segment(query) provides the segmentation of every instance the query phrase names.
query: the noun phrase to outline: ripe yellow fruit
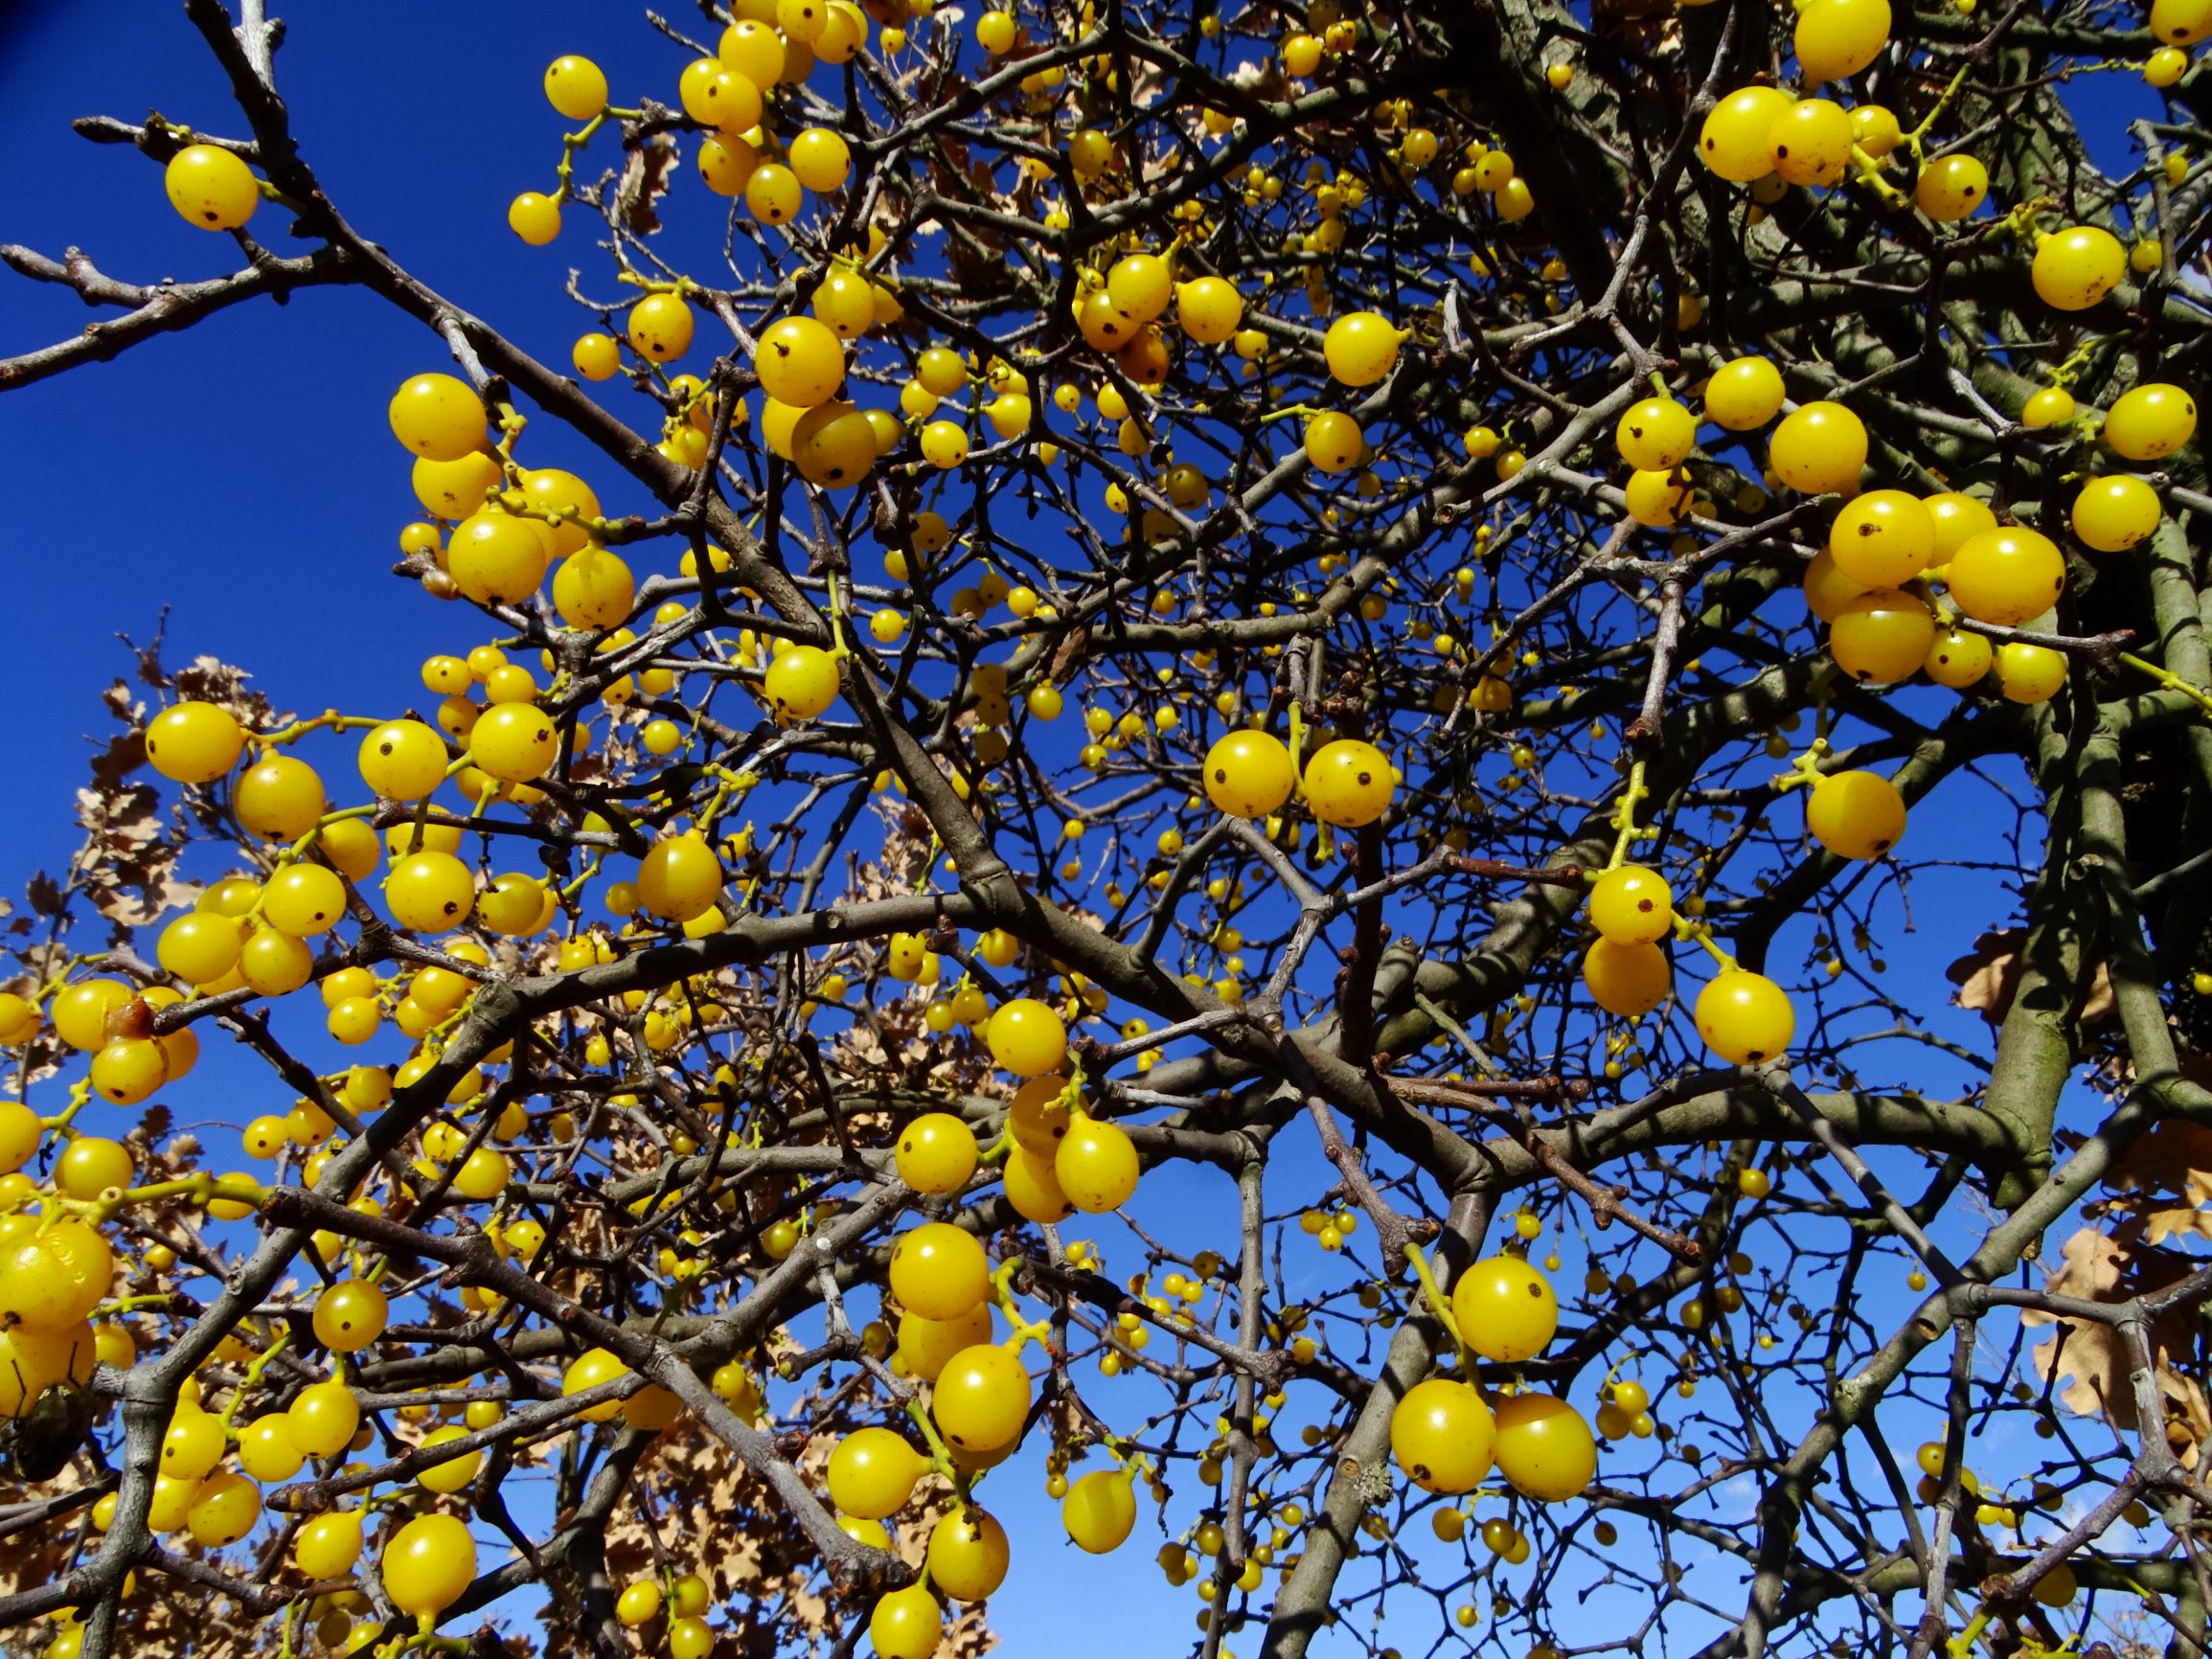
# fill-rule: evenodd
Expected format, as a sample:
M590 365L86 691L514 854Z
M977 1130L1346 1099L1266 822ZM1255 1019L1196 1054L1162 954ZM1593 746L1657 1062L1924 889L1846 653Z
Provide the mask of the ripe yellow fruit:
M712 910L722 890L723 872L718 855L702 835L691 833L666 837L654 845L641 863L636 885L638 903L649 913L673 922L687 922Z
M1371 385L1384 378L1395 365L1405 334L1379 313L1358 310L1335 318L1324 336L1324 353L1331 375L1343 385L1357 387Z
M409 1614L436 1615L456 1601L475 1577L477 1548L466 1524L448 1514L427 1514L407 1522L385 1548L380 1564L382 1583L394 1605Z
M1853 109L1852 116L1855 142L1868 156L1879 159L1891 153L1903 140L1903 128L1894 112L1881 104L1860 104Z
M1115 1125L1084 1116L1076 1120L1060 1142L1054 1157L1054 1175L1061 1192L1075 1208L1090 1215L1109 1212L1129 1201L1138 1186L1140 1165L1137 1151L1129 1135Z
M1319 748L1307 762L1304 784L1309 806L1321 822L1355 830L1379 820L1388 808L1396 791L1396 774L1386 756L1372 744L1357 739L1337 739Z
M1343 473L1359 465L1366 451L1365 435L1356 418L1338 411L1325 411L1309 419L1304 437L1304 449L1310 461L1321 472L1332 474Z
M844 352L835 332L819 320L810 317L787 317L764 330L760 336L753 362L763 392L779 402L799 409L811 408L833 396L844 374Z
M1410 1480L1426 1490L1448 1495L1472 1490L1492 1469L1496 1425L1491 1411L1476 1389L1455 1379L1432 1377L1412 1386L1394 1408L1390 1425L1392 1456Z
M1582 974L1585 989L1600 1008L1623 1017L1633 1017L1650 1011L1662 1004L1672 988L1672 969L1664 950L1659 944L1616 942L1602 937L1592 943L1585 958Z
M804 188L825 194L843 188L851 172L851 150L842 135L832 128L816 126L804 130L792 140L787 151L787 163Z
M770 703L782 718L792 720L812 718L826 712L835 700L839 684L837 661L830 652L811 646L793 645L777 657L766 672L764 689Z
M2153 0L2149 21L2150 30L2154 37L2170 46L2180 47L2192 46L2212 35L2212 7L2203 0Z
M1855 135L1850 113L1828 100L1811 99L1799 102L1778 116L1768 132L1774 169L1788 183L1823 189L1841 181L1849 165ZM1836 4L1839 0L1823 0L1823 4Z
M1639 470L1631 473L1624 488L1624 499L1630 516L1635 523L1652 528L1667 528L1676 525L1690 512L1696 492L1694 481L1687 469L1672 468L1665 470Z
M1748 431L1764 425L1778 413L1786 395L1782 375L1767 358L1745 355L1725 363L1709 377L1705 393L1705 416L1716 424L1732 431Z
M1852 410L1834 401L1816 400L1800 405L1776 427L1769 448L1769 461L1777 476L1790 488L1809 494L1854 491L1866 460L1868 441L1864 425Z
M1956 690L1962 690L1977 683L1986 676L1992 666L1995 650L1986 636L1954 628L1947 628L1936 635L1924 660L1923 669L1933 682Z
M1774 170L1771 135L1776 122L1794 102L1788 93L1770 86L1751 86L1736 91L1721 101L1706 116L1699 136L1699 154L1707 168L1722 179L1747 184L1766 177Z
M609 88L604 74L593 60L571 54L556 58L546 71L542 81L548 101L558 113L572 121L587 121L606 107Z
M1589 911L1591 923L1605 940L1623 944L1649 944L1664 939L1673 928L1675 915L1671 886L1654 871L1632 865L1624 865L1605 873L1592 886Z
M1036 1078L1057 1071L1066 1053L1065 1025L1046 1003L1026 997L1010 1000L992 1013L987 1030L987 1043L995 1061L1003 1068L1023 1078Z
M180 148L165 167L165 187L171 203L187 221L204 230L222 231L240 229L252 216L260 202L260 185L245 162L230 151L208 144L193 144Z
M2020 418L2023 426L2038 429L2062 424L2073 419L2077 409L2076 401L2069 392L2060 387L2045 387L2030 395L2023 402Z
M1062 1519L1070 1539L1088 1554L1109 1553L1127 1539L1134 1524L1136 1512L1131 1473L1124 1468L1093 1470L1073 1483L1062 1502Z
M1884 685L1906 679L1921 667L1934 642L1936 624L1925 602L1910 590L1883 589L1864 591L1842 602L1830 623L1830 651L1840 668L1863 683Z
M484 446L489 437L488 420L480 398L468 383L445 374L422 374L405 381L392 398L388 413L390 426L402 444L417 454L437 462L453 462Z
M573 628L594 630L618 626L628 617L634 598L634 580L628 565L619 556L602 549L585 547L570 555L554 573L552 599L563 622Z
M1289 752L1280 740L1266 733L1247 729L1234 732L1218 740L1208 752L1201 768L1206 796L1221 811L1235 817L1261 819L1278 810L1289 797L1297 779Z
M631 307L627 324L627 337L634 350L655 362L667 363L682 355L691 344L696 324L691 308L679 294L650 294Z
M1668 397L1655 397L1634 403L1621 416L1616 428L1616 444L1624 461L1634 469L1662 471L1679 466L1696 448L1696 420L1684 405Z
M166 708L148 722L145 739L148 759L164 777L182 783L206 783L228 774L242 749L245 736L236 717L225 707L188 699Z
M1580 1495L1595 1475L1596 1443L1587 1421L1568 1403L1548 1395L1523 1392L1501 1400L1495 1418L1495 1455L1498 1470L1516 1490L1542 1503L1561 1503Z
M2164 512L2156 492L2141 479L2125 475L2109 475L2088 480L2076 496L2070 514L2070 523L2079 540L2097 552L2113 553L2127 550L2148 538L2159 525Z
M938 1650L943 1635L943 1611L935 1597L924 1586L915 1584L887 1593L877 1602L869 1620L869 1636L877 1653L883 1659L927 1659ZM992 13L985 18L1005 17L1005 13Z
M1878 857L1894 847L1905 830L1907 812L1903 797L1888 780L1869 771L1856 770L1823 776L1807 794L1806 814L1808 830L1825 849L1839 857L1862 860Z
M1794 1031L1794 1013L1786 992L1765 976L1738 968L1728 968L1717 975L1699 996L1694 1013L1700 1037L1722 1058L1737 1064L1755 1064L1784 1055Z
M2066 657L2060 651L2023 642L2008 641L1997 648L1995 656L1995 669L2000 690L2007 700L2031 705L2047 701L2064 686L2067 673Z
M2119 285L2128 270L2128 251L2111 233L2095 226L2075 226L2038 239L2030 275L2038 296L2056 309L2073 311L2090 308Z
M1004 1527L987 1511L971 1504L944 1515L932 1530L925 1554L932 1582L954 1600L968 1602L985 1601L1004 1582L1012 1555Z
M2109 409L2102 432L2103 441L2122 458L2138 462L2158 459L2184 445L2193 435L2198 416L2192 395L2178 386L2160 381L2135 386L2116 399Z
M2162 89L2173 86L2186 74L2190 61L2187 52L2179 47L2166 46L2154 51L2144 62L2142 73L2146 84Z
M1858 496L1840 509L1831 528L1827 548L1837 569L1851 580L1870 589L1899 586L1920 575L1932 559L1935 544L1935 525L1923 503L1902 490L1876 489Z
M1987 198L1989 182L1986 167L1976 158L1960 152L1932 159L1922 172L1915 186L1915 201L1923 213L1937 222L1951 222L1970 217Z
M1949 560L1947 581L1952 600L1970 618L1995 625L2012 626L2026 623L2054 604L2064 585L2064 560L2056 545L2039 533L2020 527L2000 527L1973 535Z
M1892 18L1889 0L1813 0L1798 12L1793 40L1804 80L1809 85L1846 79L1870 66L1887 43Z
M1181 285L1176 294L1177 320L1187 336L1200 344L1220 344L1233 338L1241 326L1243 313L1243 300L1234 284L1219 276L1203 276Z

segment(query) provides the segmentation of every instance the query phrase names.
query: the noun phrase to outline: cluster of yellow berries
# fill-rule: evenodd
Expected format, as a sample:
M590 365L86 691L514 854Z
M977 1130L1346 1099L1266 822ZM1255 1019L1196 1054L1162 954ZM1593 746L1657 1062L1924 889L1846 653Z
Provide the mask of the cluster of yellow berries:
M1430 1377L1411 1387L1394 1409L1390 1426L1392 1455L1409 1479L1428 1491L1452 1497L1475 1489L1494 1466L1515 1490L1540 1503L1560 1503L1581 1495L1595 1474L1596 1441L1586 1420L1571 1404L1549 1395L1518 1387L1497 1396L1494 1408L1471 1375ZM1450 1293L1449 1321L1465 1355L1503 1366L1516 1366L1540 1354L1557 1330L1558 1304L1547 1278L1519 1256L1506 1254L1476 1261L1462 1274Z
M2064 682L2065 659L2058 650L2024 640L1993 641L1958 620L2004 629L2031 624L2050 609L2064 589L2064 557L2051 537L2019 524L2003 524L1980 498L1953 490L1922 497L1895 489L1859 489L1869 446L1864 424L1849 407L1827 399L1802 402L1780 420L1768 442L1769 479L1805 493L1849 496L1831 523L1825 548L1805 570L1804 592L1811 612L1829 626L1829 648L1839 666L1860 682L1888 686L1924 671L1938 684L1964 691L1995 669L2000 688L2014 702L2043 702ZM1698 447L1699 419L1683 401L1663 394L1637 401L1619 417L1615 446L1631 470L1623 491L1630 516L1646 527L1672 528L1689 513L1711 511L1686 465ZM2115 400L2097 431L2107 450L2125 462L2152 463L2188 443L2197 425L2194 398L2179 386L2161 382L2136 386ZM2157 489L2135 474L2107 473L2087 478L2071 504L2070 528L2083 546L2096 553L2124 552L2150 538L2164 517ZM1728 434L1755 431L1776 417L1786 400L1782 375L1766 357L1741 356L1721 364L1704 382L1703 418ZM2021 423L2039 429L2077 419L2074 399L2060 387L2030 398Z

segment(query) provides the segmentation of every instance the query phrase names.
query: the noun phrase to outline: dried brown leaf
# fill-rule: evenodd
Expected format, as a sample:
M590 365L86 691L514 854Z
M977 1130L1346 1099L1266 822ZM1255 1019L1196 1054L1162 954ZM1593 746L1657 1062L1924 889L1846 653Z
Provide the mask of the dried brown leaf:
M126 724L137 725L143 722L146 707L144 701L134 697L126 682L117 678L102 693L102 701L115 718Z
M2031 1351L2037 1373L2047 1380L2071 1378L2056 1395L2068 1409L2082 1416L2100 1416L2117 1430L2132 1431L2139 1424L2125 1343L2115 1328L2099 1322L2071 1320L2032 1308L2022 1316L2029 1328L2051 1327L2053 1332ZM2085 1227L2067 1239L2045 1287L2053 1294L2092 1302L2116 1303L2161 1288L2188 1275L2195 1265L2188 1256L2136 1242L2138 1228L2131 1220L2113 1234ZM2197 1467L2205 1440L2212 1435L2212 1404L2201 1382L2205 1357L2198 1321L2185 1310L2155 1320L2149 1335L2157 1387L2166 1403L2166 1439L2186 1466Z
M94 759L90 769L94 780L102 788L118 788L128 774L146 762L146 753L143 730L132 729L111 739L101 754Z
M662 228L656 203L669 191L671 175L679 157L673 142L661 136L629 148L616 194L616 213L626 228L635 236L650 236Z
M863 1596L838 1587L821 1572L812 1549L763 1483L695 1420L687 1419L661 1435L638 1471L641 1500L619 1509L605 1531L607 1569L617 1583L654 1574L665 1556L673 1571L697 1573L709 1585L719 1655L764 1659L788 1651L794 1635L828 1644L865 1614ZM812 1485L821 1486L833 1443L865 1417L880 1415L880 1402L848 1398L829 1407L811 1400L802 1408L807 1421L819 1423L791 1460ZM919 1565L930 1529L946 1509L949 1494L941 1490L918 1500L892 1529L901 1557ZM941 1659L974 1659L993 1645L982 1608L951 1606ZM584 1650L556 1609L548 1608L547 1659L580 1659Z
M2107 1176L2107 1185L2117 1191L2167 1192L2183 1194L2193 1206L2212 1206L2212 1127L2179 1120L2167 1120L2135 1140Z
M1091 640L1090 626L1086 624L1078 625L1066 636L1056 649L1049 673L1051 680L1059 681L1064 678L1087 658Z
M2200 1239L2212 1239L2212 1211L2192 1207L2174 1207L2149 1211L2145 1216L2148 1228L2148 1241L2155 1245L2163 1243L2167 1239L2182 1235L2190 1235Z
M1982 933L1976 938L1973 951L1949 965L1946 976L1960 989L1953 1000L1957 1006L1980 1011L1991 1025L2001 1024L2017 991L2019 971L2018 951L2025 939L2025 929L2012 928ZM2094 1025L2110 1017L2115 1008L2107 965L2098 963L2078 1012L2083 1023Z

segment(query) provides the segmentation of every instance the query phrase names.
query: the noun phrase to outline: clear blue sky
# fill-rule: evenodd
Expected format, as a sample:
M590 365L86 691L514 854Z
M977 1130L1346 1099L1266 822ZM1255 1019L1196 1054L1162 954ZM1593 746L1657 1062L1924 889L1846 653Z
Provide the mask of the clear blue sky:
M445 366L440 342L372 297L340 288L301 293L287 307L253 305L87 371L0 398L0 464L12 487L0 754L14 798L0 825L0 890L68 853L70 805L93 737L107 735L97 693L130 665L113 632L149 637L166 606L171 661L206 651L245 666L279 707L386 712L419 699L422 657L484 637L462 608L440 608L389 572L398 528L417 513L383 412L389 390L409 373ZM303 7L278 66L302 145L344 212L412 269L550 358L563 359L579 315L558 289L581 241L531 251L505 230L506 201L550 177L559 139L537 90L538 66L564 50L597 57L622 98L645 89L670 99L684 55L643 24L637 7L599 0L387 3ZM0 9L0 154L8 158L0 237L56 256L74 242L118 279L201 278L235 264L231 243L186 227L163 201L159 170L130 149L87 146L66 129L76 114L163 115L235 134L242 130L209 57L177 6L142 6L92 29L82 10L49 4ZM1174 1650L1191 1640L1196 1599L1165 1588L1150 1559L1157 1538L1148 1515L1129 1549L1109 1560L1071 1563L1027 1467L986 1492L1016 1535L1015 1571L992 1614L1012 1651L1084 1656ZM1892 956L1897 979L1924 1008L1943 1003L1942 966L2008 910L1994 879L1925 882L1915 894L1917 929ZM0 352L56 339L94 316L72 294L0 273ZM1163 1213L1220 1215L1234 1208L1226 1184L1207 1171L1147 1178ZM2130 79L2092 76L2083 94L2101 135L2150 105ZM1915 817L1915 834L1958 834L1975 822L1974 784L1961 780L1945 807ZM1417 1627L1386 1634L1413 1651L1427 1646L1428 1615L1415 1614ZM1977 1020L1940 1015L1964 1041L1978 1042ZM611 508L623 499L600 466L590 471ZM1092 1613L1070 1620L1068 1592L1079 1587ZM2118 142L2100 138L2100 159L2118 161ZM537 460L582 460L550 447Z
M448 366L442 342L371 295L334 287L299 294L288 307L249 306L83 372L0 398L0 444L19 517L4 693L25 715L0 730L0 755L27 786L0 833L0 865L11 871L67 852L66 815L86 733L101 729L97 692L129 664L112 632L150 636L166 604L172 655L211 652L246 667L279 706L322 705L331 688L379 707L420 697L419 661L448 641L479 638L469 617L426 604L417 587L388 574L399 527L419 513L383 415L390 390L410 373ZM428 282L493 314L534 350L561 360L579 327L559 284L578 246L527 249L504 228L505 203L519 190L547 184L559 156L558 125L536 87L539 65L566 49L596 54L616 83L670 93L682 55L623 6L472 3L463 29L454 7L398 0L398 4L306 8L278 59L299 139L343 209ZM175 5L133 7L131 24L87 35L82 12L49 5L15 9L0 37L0 151L11 159L0 238L52 254L79 244L108 273L126 280L196 279L236 268L233 244L192 229L166 207L159 168L128 148L90 146L67 130L70 117L98 111L138 121L148 111L243 135L213 60ZM61 337L95 316L70 292L6 275L6 350Z

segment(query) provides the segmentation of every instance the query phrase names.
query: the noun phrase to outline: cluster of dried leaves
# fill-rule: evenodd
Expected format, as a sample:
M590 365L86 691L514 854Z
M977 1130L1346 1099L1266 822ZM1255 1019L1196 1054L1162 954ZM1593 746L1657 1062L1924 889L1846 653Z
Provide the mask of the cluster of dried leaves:
M2212 1127L2169 1120L2141 1138L2112 1173L2110 1195L2090 1208L2091 1220L2067 1239L2044 1288L2053 1294L2112 1305L2163 1289L2202 1268L2202 1258L2179 1247L2212 1239ZM2032 1351L2036 1370L2049 1383L2067 1378L2056 1397L2076 1414L2100 1417L2116 1430L2132 1433L2139 1425L2126 1348L2113 1327L2028 1310L2022 1322L2050 1331ZM2204 1383L2212 1366L2212 1333L2195 1307L2171 1309L2153 1321L2149 1331L2159 1391L2166 1403L2165 1435L2176 1456L2191 1470L2199 1467L2212 1434L2212 1402Z
M723 1629L718 1652L742 1659L775 1659L802 1642L805 1652L827 1651L836 1631L853 1627L865 1607L857 1594L821 1579L812 1550L788 1523L766 1488L692 1419L662 1434L638 1472L636 1501L621 1509L605 1532L605 1554L610 1575L617 1583L653 1575L677 1545L682 1567L704 1576L718 1603L737 1614ZM797 1435L793 1463L813 1482L821 1480L836 1438L866 1418L880 1419L881 1400L848 1397L824 1416L813 1415L824 1402L809 1401L811 1430ZM981 1608L952 1604L940 1659L976 1659L995 1645ZM948 1494L941 1490L903 1514L895 1536L901 1556L919 1566L929 1531L946 1511ZM586 1659L588 1649L549 1607L543 1650L549 1659Z

